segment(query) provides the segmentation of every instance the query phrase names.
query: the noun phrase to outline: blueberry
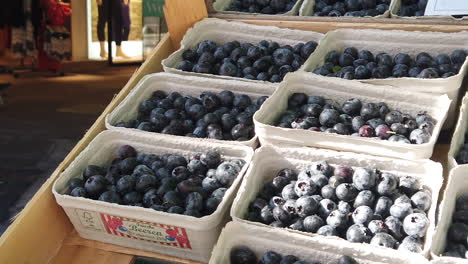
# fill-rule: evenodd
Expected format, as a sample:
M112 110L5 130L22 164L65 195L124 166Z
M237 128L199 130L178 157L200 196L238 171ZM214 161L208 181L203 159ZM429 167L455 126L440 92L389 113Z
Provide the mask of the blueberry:
M388 54L384 53L380 53L378 54L377 54L376 58L375 58L378 65L384 65L393 68L394 63L394 59Z
M219 75L229 76L233 76L233 77L237 76L238 72L236 65L235 65L231 63L223 63L220 68L219 71Z
M295 203L295 211L300 217L304 217L312 215L316 213L319 205L317 201L313 198L310 196L305 196L298 198Z
M308 168L308 170L314 174L322 174L328 177L331 176L332 176L334 169L331 165L329 165L327 161L322 160L322 161L313 162Z
M290 199L288 200L286 200L284 204L282 206L283 210L285 210L290 216L296 215L296 200Z
M335 192L335 187L334 187L331 185L325 185L321 190L321 194L323 198L327 199L336 200L337 198Z
M351 184L347 183L342 183L336 187L336 194L337 198L343 201L349 202L354 200L358 194L358 190Z
M100 175L96 175L89 177L86 181L83 188L85 189L87 194L91 197L96 198L106 189L106 181L104 177Z
M413 213L413 211L412 207L410 203L396 203L390 207L390 214L395 217L401 220L402 220L407 216Z
M101 201L112 203L120 204L122 202L121 199L120 195L117 192L113 191L105 191L99 196L98 200Z
M151 189L144 193L142 201L144 206L147 207L151 207L155 205L161 205L162 202L157 193L157 190L153 189Z
M429 226L429 221L426 215L419 213L415 213L407 216L405 218L403 222L403 228L406 234L410 235L411 236L420 237L420 238L424 237L427 230Z
M290 181L298 180L297 179L297 174L293 169L287 168L283 168L285 169L281 169L277 174L277 176L286 178L287 179Z
M211 197L213 197L219 200L222 200L227 190L227 188L222 188L224 187L220 188L219 188L212 192Z
M290 181L285 177L280 176L276 176L272 181L272 185L278 190L282 190Z
M372 233L371 232L368 228L361 224L355 224L351 226L350 226L346 232L346 240L347 240L354 243L369 243L372 237Z
M367 104L363 104L361 109L360 114L363 118L363 119L367 120L380 117L380 114L378 105L373 103L365 103Z
M316 215L312 215L304 218L303 223L303 224L305 231L313 233L316 233L320 227L324 226L325 225L325 221L324 223L323 219Z
M368 207L373 206L375 198L375 195L371 192L373 191L366 190L362 191L356 196L354 203L354 208L356 208L363 205L370 206Z
M218 206L221 202L222 201L218 199L213 197L209 197L205 202L205 209L208 214L211 214L215 212L218 207Z
M149 189L153 187L156 187L157 182L157 178L153 175L149 174L145 174L136 179L135 188L136 191L140 192L144 192Z
M421 253L423 247L422 242L419 238L411 236L406 236L408 237L405 237L399 246L398 249L399 250L407 251L417 253Z
M425 191L420 191L416 193L411 197L411 200L412 204L415 208L425 211L429 210L432 201L431 197L429 193Z
M318 45L317 42L313 41L308 41L302 46L301 50L300 55L303 59L307 59L315 50Z
M417 77L418 78L438 78L440 77L439 74L435 68L426 68L421 71Z
M308 196L312 195L317 191L318 187L315 182L314 182L311 180L299 180L295 183L294 188L294 190L297 196L300 197L304 196ZM284 191L286 189L283 189L283 193ZM283 196L285 199L287 198Z
M423 144L429 142L431 138L431 134L427 130L423 129L414 129L410 134L409 139L412 144Z
M317 104L306 104L301 107L301 111L307 116L309 116L318 117L322 111L323 109L321 105Z
M167 213L178 214L182 214L184 213L184 209L182 207L178 206L171 206L167 211Z
M394 193L398 185L398 179L395 175L388 173L382 173L380 177L380 179L377 185L377 192L381 195L390 195Z
M321 125L328 127L332 127L339 122L339 112L333 109L327 109L323 110L319 117L319 121Z
M376 184L377 179L377 175L376 171L370 169L364 168L357 168L354 170L353 177L353 184L356 188L356 189L361 191L364 190L369 190L373 188Z
M366 66L360 65L355 68L354 77L357 79L369 79L371 75L371 73L367 68Z
M455 64L463 64L467 55L467 53L463 50L456 50L451 53L451 61Z
M288 256L284 256L279 264L301 264L301 260L300 262L299 260L296 256L290 255L286 255Z
M281 260L282 260L282 256L279 254L273 251L267 251L262 257L262 263L267 264L280 264Z
M328 225L324 225L317 230L317 234L319 235L328 236L338 236L338 231L333 227Z
M386 65L379 65L378 67L372 70L372 77L378 79L382 79L390 77L392 74L391 68Z
M370 244L373 245L381 246L389 248L394 248L396 247L398 243L395 239L394 237L389 234L385 233L376 233L372 239L371 238Z
M366 122L362 116L355 116L352 120L352 127L355 132L358 132L360 128L364 126L366 123Z
M343 103L342 107L342 111L346 114L353 116L359 114L362 106L362 104L360 100L355 98L351 98L353 99L349 99Z
M140 193L134 191L126 194L122 197L123 204L134 206L142 202L142 197Z
M344 53L340 55L339 60L339 65L342 67L348 66L352 66L353 64L354 59L350 54Z
M280 49L275 50L273 54L273 60L276 65L281 66L285 65L289 65L293 62L294 58L294 54L291 50L283 48L278 48Z
M273 210L273 216L275 220L280 221L283 223L289 223L290 219L291 221L291 217L290 214L286 211L282 209L284 208L279 207L275 207Z
M232 249L230 253L230 263L235 264L256 264L257 262L257 258L254 252L252 251L248 248L244 246L240 246Z
M373 210L368 206L358 206L354 211L352 215L352 220L353 218L354 223L359 224L366 224L372 220L373 214Z
M333 211L337 209L337 207L336 203L329 199L324 199L319 202L319 209L318 207L319 216L323 218L324 219Z
M385 233L389 233L389 231L388 227L385 223L384 221L380 220L373 220L369 222L368 227L372 234L381 233L381 232Z
M85 189L86 188L80 187L76 187L72 189L70 193L70 196L77 197L87 197L88 195Z
M326 220L327 225L329 225L337 229L341 230L345 228L348 221L348 215L338 210L333 210L328 216Z
M286 201L285 200L283 197L275 196L270 199L269 204L271 207L282 206L283 206ZM296 195L295 197L297 197Z
M68 190L70 191L76 188L77 187L84 187L84 183L85 183L82 179L78 178L72 178L72 180L71 178L67 184Z
M467 240L468 230L468 225L467 225L463 223L452 223L452 224L448 230L447 235L447 239L454 242L463 243L465 244Z
M337 264L358 264L358 262L353 258L349 256L342 256L337 260Z
M403 224L398 218L391 216L390 216L385 219L385 223L387 226L389 230L391 235L395 238L399 240L403 237Z

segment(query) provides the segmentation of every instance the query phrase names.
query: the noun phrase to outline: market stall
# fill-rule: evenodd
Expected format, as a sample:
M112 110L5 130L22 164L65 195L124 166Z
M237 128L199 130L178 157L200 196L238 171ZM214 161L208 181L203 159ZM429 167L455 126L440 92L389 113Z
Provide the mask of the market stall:
M441 228L435 226L438 218L443 217L439 213L452 210L436 210L438 204L444 198L451 168L464 169L453 159L460 151L463 140L457 139L457 144L452 144L449 158L449 147L460 107L460 102L466 91L465 73L466 61L458 66L459 74L451 77L449 85L455 85L453 96L447 96L445 92L424 91L424 87L431 87L429 82L399 83L375 84L362 80L353 82L346 88L341 79L322 77L318 79L305 67L297 66L298 73L284 73L278 83L244 79L241 75L218 76L202 71L192 73L179 68L183 52L204 40L212 38L216 41L244 41L257 42L263 39L275 39L283 45L306 41L301 36L317 43L317 52L327 35L322 35L337 29L382 30L408 30L407 40L418 33L415 41L425 34L412 31L441 32L431 43L452 41L450 48L467 47L468 39L463 31L468 30L468 21L448 18L407 19L401 18L327 18L219 13L209 13L211 1L195 0L168 0L164 9L169 31L162 39L143 65L139 68L75 147L45 183L0 239L0 261L5 263L132 263L138 255L176 263L208 263L213 245L216 249L210 263L225 263L227 248L234 245L223 233L217 246L216 240L228 217L232 217L236 223L230 224L226 232L235 232L241 241L248 241L248 235L254 235L256 226L265 232L257 241L271 241L274 236L289 237L298 243L313 243L318 251L303 253L301 258L318 253L323 260L334 261L336 257L327 255L327 251L340 250L366 263L415 263L437 258L444 252L447 220ZM273 149L265 143L271 143L275 146L311 147L333 149L334 153L300 149L276 150L275 168L281 165L302 164L298 159L305 158L316 161L317 157L333 160L333 165L343 159L345 165L355 167L382 166L381 170L411 172L432 192L431 203L426 209L430 223L428 232L424 232L425 242L420 254L411 252L406 260L391 257L394 251L373 245L361 244L355 245L340 239L337 245L327 239L321 244L322 237L279 228L270 229L264 224L245 219L245 211L259 190L256 181L263 175L256 175L264 154ZM115 153L122 142L131 142L139 150L158 155L162 149L188 154L196 151L207 151L210 146L227 158L244 159L247 165L239 166L239 179L230 182L224 199L210 216L199 218L185 215L178 218L166 213L113 204L104 206L102 201L72 197L65 190L68 183L61 179L75 169L83 169L85 162L111 162L97 159L95 153ZM144 126L125 127L135 117L125 114L137 111L146 89L157 89L143 82L159 77L153 74L164 71L185 76L168 76L158 85L170 87L170 80L183 87L175 92L196 96L208 86L221 88L224 82L233 92L242 91L256 100L262 96L270 96L254 117L255 128L244 137L248 140L223 142L225 134L207 139L182 137L170 132L162 134L143 131ZM288 107L285 96L290 96L292 92L319 93L345 100L356 94L357 99L383 101L391 108L402 108L414 115L423 108L434 118L435 125L428 138L420 146L413 144L401 145L383 140L355 138L347 145L349 136L322 133L318 131L298 131L283 127L275 127L273 114ZM185 228L190 239L173 241L179 234L170 235L162 241L137 235L126 237L117 228L126 227L125 222L135 221L150 225L158 224L162 230L171 231L183 225L181 221L187 221ZM217 214L223 219L213 231L199 231L205 220ZM211 17L227 20L225 30L210 26ZM465 117L456 126L458 137L464 137ZM310 58L318 55L311 52L305 54L302 63L311 65ZM419 87L421 93L404 90L410 86ZM346 43L364 43L362 48L368 48L362 39L356 39ZM360 152L355 159L351 153L338 154L342 151ZM250 232L238 233L243 223ZM208 28L198 35L196 29L204 25ZM262 148L253 154L258 138ZM453 124L443 128L444 120L453 120ZM263 245L253 250L258 252L269 249ZM198 240L209 245L204 248L197 244ZM436 82L432 87L445 86L442 82ZM109 224L99 230L98 226L105 222ZM120 222L113 227L112 217ZM244 138L233 133L227 137ZM379 155L387 147L390 153ZM332 142L340 142L341 146L333 146ZM336 87L331 93L326 87ZM284 249L283 255L294 249ZM305 89L296 83L307 84ZM257 33L246 37L249 31ZM139 99L133 103L127 98ZM101 218L102 214L108 215L108 219ZM246 193L246 186L253 189ZM278 249L273 244L270 249ZM429 45L420 43L423 48ZM414 161L421 158L425 161Z

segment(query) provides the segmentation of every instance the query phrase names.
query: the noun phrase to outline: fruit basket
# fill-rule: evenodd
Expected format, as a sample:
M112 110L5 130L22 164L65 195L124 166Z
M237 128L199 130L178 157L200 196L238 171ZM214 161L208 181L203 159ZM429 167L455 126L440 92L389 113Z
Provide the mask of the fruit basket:
M201 93L211 92L218 94L224 90L228 90L238 94L245 94L256 100L263 96L269 96L273 93L277 86L272 84L265 83L243 82L233 80L228 83L222 80L179 75L167 73L158 73L145 76L140 82L120 105L110 114L106 118L106 128L124 131L131 131L137 133L144 133L150 135L154 135L156 133L139 130L135 128L127 128L117 127L116 124L122 121L128 121L137 117L138 108L140 103L151 97L151 94L156 91L163 91L168 94L172 92L179 92L184 96L193 96L198 97ZM192 138L191 140L208 143L214 142L249 146L255 148L257 144L257 139L255 136L245 141L222 140L203 138Z
M458 164L457 160L456 160L459 153L465 143L465 141L467 130L467 124L468 118L467 120L468 110L468 96L466 93L462 100L458 120L453 134L448 157L448 164L451 169L464 164Z
M261 110L254 115L257 136L262 144L287 144L299 146L309 146L364 153L380 156L386 156L398 158L413 159L429 158L443 123L445 120L450 102L446 95L440 95L420 94L406 91L387 86L374 86L357 82L344 82L335 78L326 78L305 72L301 72L288 75L272 97L265 102ZM287 109L288 99L294 93L304 93L310 96L319 95L332 100L341 105L346 99L357 98L365 102L385 102L390 109L395 109L415 115L420 111L426 111L437 121L429 142L418 145L390 141L320 132L301 129L293 129L274 126L281 113Z
M314 14L315 6L318 1L314 0L304 0L304 1L300 9L299 14L301 16L313 16ZM378 13L371 15L363 15L358 17L375 18L389 18L390 16L390 11L395 2L394 0L392 1L387 1L390 3L387 7L387 8L384 12ZM339 17L336 13L336 17L339 19L343 17L348 18L350 17L345 14L347 13L340 13ZM346 7L345 3L341 8Z
M466 32L456 33L437 33L394 31L362 30L346 29L341 29L333 32L329 32L323 40L317 49L305 63L302 69L310 73L323 64L326 56L330 52L334 50L341 51L348 47L354 47L360 50L368 50L376 55L380 52L385 52L393 56L402 52L414 57L420 52L426 52L435 57L436 56L445 53L449 54L457 49L465 49L468 40ZM446 78L425 79L405 77L401 78L373 79L368 79L358 80L361 82L380 85L389 85L419 92L438 94L447 94L452 101L452 103L447 120L446 127L450 127L454 121L453 117L456 110L456 105L460 88L466 72L467 66L467 62L465 61L456 75Z
M57 201L64 209L80 236L89 239L171 255L178 257L200 261L209 261L211 250L226 219L230 205L235 196L238 186L247 168L253 152L249 147L229 146L213 143L209 145L189 141L181 139L175 139L163 136L156 138L133 135L117 131L105 131L100 134L91 142L59 177L52 188ZM199 152L216 151L220 153L224 160L239 158L247 162L227 191L214 213L200 218L156 211L150 208L120 205L83 198L64 194L67 189L67 183L73 178L81 177L82 170L89 164L102 166L110 163L118 148L123 145L131 145L139 152L154 154L177 154L185 156L189 156Z
M263 10L251 10L254 12L248 12L231 11L230 9L230 5L235 1L233 0L217 0L213 5L213 7L216 12L228 14L254 14L252 15L259 14L267 14L264 12L260 12ZM279 15L290 16L294 16L298 15L299 9L301 6L303 0L297 0L292 7L292 8L285 12L283 12L279 11L278 16ZM278 11L272 9L272 11L270 15L275 15ZM280 6L284 8L282 9L287 9L287 7Z
M335 263L341 256L346 255L354 258L359 263L367 263L371 264L384 263L390 264L405 263L411 264L413 263L430 263L421 256L416 255L390 254L385 250L379 249L369 249L357 250L345 244L334 241L320 241L320 243L310 238L278 229L274 229L257 226L246 225L238 222L229 222L223 230L214 251L210 264L225 263L230 263L230 253L232 249L240 246L247 247L255 252L258 257L268 251L272 251L284 255L293 255L305 261L310 260L317 261L320 263ZM259 234L252 237L252 233Z
M245 220L251 204L262 190L265 183L273 179L280 170L287 168L293 169L298 172L315 162L326 161L332 166L341 165L341 166L370 168L390 172L400 177L403 175L408 175L419 180L424 188L432 193L431 200L436 202L438 199L439 191L442 185L442 168L440 164L429 161L407 161L343 152L336 152L331 150L294 148L284 148L269 146L264 146L256 151L250 167L245 176L244 180L234 201L231 211L231 215L234 220L248 225L261 226L267 227L271 229L276 229L276 227L270 227L262 223ZM328 237L307 232L294 230L290 228L287 231L308 236L312 241L326 241L330 243L337 243L346 244L353 247L357 250L365 250L374 249L383 250L384 248L378 246L360 243L352 243L334 236ZM432 203L428 213L430 224L426 234L424 243L421 254L428 258L432 241L433 232L435 225L436 203ZM391 249L385 249L390 253L397 254L402 251L394 251ZM408 256L413 253L405 252Z
M89 143L101 132L105 129L105 117L109 114L118 106L145 75L164 71L160 61L167 58L175 51L179 49L180 42L187 30L197 22L209 16L213 18L220 18L262 26L269 26L324 33L340 28L371 29L447 32L456 32L468 30L468 25L464 21L405 19L386 19L358 18L342 19L288 16L236 15L209 13L204 0L168 0L164 9L169 31L163 38L145 62L133 75L122 89L113 99L82 138L59 165L39 190L0 238L0 263L46 263L57 264L66 263L79 264L83 263L116 264L133 264L136 256L155 258L169 263L202 264L199 262L144 250L91 240L80 237L64 211L57 203L52 192L52 185L60 175ZM443 135L440 142L436 146L432 159L446 165L447 149L448 135Z
M167 72L187 75L200 76L212 78L218 78L226 80L236 80L249 81L250 79L231 76L202 73L196 73L188 71L182 71L177 68L182 61L185 52L189 49L197 47L197 44L207 40L213 41L216 44L225 44L229 42L236 41L243 43L258 43L261 41L273 41L280 45L294 45L303 42L313 41L318 43L324 35L316 32L284 29L276 27L260 27L243 23L222 21L217 19L206 19L194 25L192 29L188 30L181 42L181 48L174 53L162 62L165 71ZM231 30L226 32L227 27ZM255 62L250 61L254 66ZM231 56L233 56L234 51L232 51ZM250 80L257 82L259 80ZM239 53L237 56L243 54Z
M466 235L465 230L463 229L457 229L453 227L452 223L455 222L459 224L463 223L467 223L465 218L463 218L463 207L466 207L466 196L468 193L468 184L466 175L467 171L466 167L460 166L451 170L445 190L442 202L440 204L439 209L438 222L433 239L433 243L431 249L431 257L435 263L467 263L466 259L458 257L454 257L453 254L445 255L448 243L460 244L461 241L454 241L451 239L460 239L456 237L457 234L462 237ZM464 200L459 200L461 196L465 198ZM466 238L461 243L462 244L466 243Z

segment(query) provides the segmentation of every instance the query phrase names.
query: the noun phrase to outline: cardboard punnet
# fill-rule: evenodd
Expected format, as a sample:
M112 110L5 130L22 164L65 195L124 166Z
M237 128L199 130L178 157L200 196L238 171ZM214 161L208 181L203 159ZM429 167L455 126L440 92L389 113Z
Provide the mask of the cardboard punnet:
M434 263L441 264L449 263L458 264L467 264L468 260L459 258L449 257L443 257L441 256L444 252L447 241L446 237L448 230L451 226L453 214L455 210L456 199L463 195L468 195L468 177L466 177L468 171L468 167L464 166L460 166L451 170L449 175L447 184L444 191L443 198L439 206L437 221L438 221L433 237L433 242L431 248L431 257Z
M381 52L385 52L393 56L399 53L406 53L413 57L422 52L426 52L433 56L439 55L443 53L449 54L456 49L465 49L468 45L468 32L449 33L433 32L415 32L391 30L367 30L345 29L339 29L327 33L315 51L304 64L300 70L311 72L318 67L323 65L325 57L329 52L335 50L342 51L347 47L355 47L358 49L365 49L370 51L375 55ZM468 61L465 61L457 75L447 78L428 79L412 78L407 77L403 78L371 79L365 80L353 80L358 82L382 85L388 85L404 89L408 91L420 92L436 94L447 94L452 101L446 125L449 129L453 124L459 90L467 70ZM351 81L333 77L326 77L340 80L348 84Z
M150 98L153 92L159 90L168 93L176 91L183 95L189 95L197 97L202 93L208 91L218 93L224 90L228 90L236 93L249 95L251 98L256 99L262 96L270 96L278 86L270 83L243 82L235 80L228 82L218 79L214 79L166 73L148 74L141 80L129 94L106 118L106 128L135 133L143 133L149 136L154 135L158 135L161 133L147 132L136 129L117 127L113 125L119 122L137 118L139 104L144 100ZM235 141L195 138L191 138L192 141L209 143L214 142L239 145L246 145L254 148L257 144L257 136L247 141ZM183 136L174 136L172 137L183 138Z
M281 45L293 45L301 42L314 41L319 42L324 35L320 33L309 31L293 30L281 28L273 26L262 26L254 25L238 22L229 22L224 20L212 18L208 18L197 23L190 29L186 33L181 43L181 47L162 62L163 67L165 72L177 73L185 75L200 76L228 80L238 80L254 82L262 82L243 78L210 74L205 74L181 71L176 68L178 63L182 61L182 55L185 50L195 47L200 42L206 40L211 40L219 44L222 44L233 41L238 41L242 43L257 43L262 40L269 40L278 42Z
M260 15L264 16L267 14L257 13L249 13L233 11L229 11L228 9L231 4L234 0L215 0L217 1L213 3L213 7L216 12L226 14L243 14L256 15ZM298 0L295 4L292 9L287 12L279 14L275 14L277 15L294 16L298 15L299 11L299 9L301 6L303 0Z
M400 16L399 14L402 3L402 0L392 0L392 4L390 8L390 14L391 18L403 19L407 19L408 23L412 20L426 20L430 19L451 20L464 20L468 18L465 16L461 18L456 18L452 16L445 16L447 15L437 16L432 15L430 16L413 16L415 17Z
M313 16L316 0L304 0L299 10L299 16ZM377 16L373 17L372 18L386 18L390 17L390 11L395 1L396 0L392 0L391 5L390 3L389 9L382 14ZM348 17L336 17L337 19L344 18L350 18ZM372 17L368 16L364 16L367 18L371 18Z
M448 155L448 163L449 169L452 169L459 165L455 158L463 145L464 145L465 141L465 136L467 132L468 120L468 94L465 94L462 100L457 123L453 134ZM461 165L462 166L466 165Z
M261 143L284 144L299 146L308 146L363 153L381 156L409 159L419 159L430 158L439 133L446 117L450 102L446 95L423 94L387 86L378 86L356 82L344 82L336 78L326 78L306 72L299 72L288 74L273 95L266 101L262 107L254 116L255 129ZM310 96L317 95L332 99L341 105L346 100L352 98L358 98L364 103L374 103L385 102L393 110L398 110L404 113L408 113L414 116L421 111L425 111L433 117L436 122L430 141L420 145L395 142L377 139L335 134L299 129L282 128L273 125L276 121L287 108L288 98L294 93L305 93Z
M223 226L229 216L228 211L253 154L253 150L245 146L228 146L214 142L209 144L181 139L162 136L156 138L113 131L104 131L97 136L74 160L63 172L54 184L53 193L58 203L64 210L80 236L84 238L178 257L188 259L205 262L209 260L212 248L216 241ZM82 171L88 164L101 165L108 165L116 155L119 147L127 144L132 145L139 152L156 154L175 153L188 156L194 153L209 151L217 151L227 160L237 158L245 159L246 163L236 179L225 195L221 203L213 214L199 218L156 211L152 209L133 206L126 206L78 197L74 197L64 194L68 182L71 178L82 177Z
M355 167L362 167L378 169L382 171L393 173L399 177L408 175L419 179L424 189L431 192L433 202L428 212L428 217L430 221L430 225L427 231L422 254L423 256L428 257L432 241L432 236L435 226L435 215L439 192L442 185L442 165L429 160L408 161L346 152L339 152L328 150L309 148L300 148L278 147L267 145L257 149L235 199L231 211L231 215L234 221L256 226L262 226L274 229L274 228L261 223L252 222L245 220L246 213L248 212L250 203L256 198L263 185L274 178L281 169L286 168L290 168L294 169L298 172L316 161L326 161L333 166L340 165ZM285 229L290 232L308 236L313 241L329 243L334 243L351 246L358 251L386 250L388 254L397 253L392 249L384 248L362 243L352 243L338 237L327 237L310 233ZM414 254L405 252L404 256Z
M339 258L344 255L351 256L361 264L399 264L403 263L408 264L424 264L430 262L420 255L412 254L397 254L381 248L361 248L357 249L348 243L341 243L337 241L315 239L286 231L278 228L268 228L260 226L247 225L239 222L229 222L224 228L214 249L209 264L230 264L230 255L231 249L240 246L246 246L255 252L258 258L268 251L274 251L284 256L289 255L293 255L306 262L309 261L318 261L321 263L336 263Z

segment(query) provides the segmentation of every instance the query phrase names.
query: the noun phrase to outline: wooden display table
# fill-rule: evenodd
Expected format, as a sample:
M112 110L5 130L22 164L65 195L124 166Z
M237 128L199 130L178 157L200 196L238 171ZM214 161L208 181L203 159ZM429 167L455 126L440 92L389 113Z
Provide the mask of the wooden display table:
M209 16L203 0L167 0L165 10L169 31L154 50L147 61L138 69L83 137L53 173L6 231L0 239L0 264L10 264L29 263L33 264L50 263L63 263L76 264L80 263L119 264L133 263L135 256L144 256L177 263L199 263L193 261L185 260L154 253L122 247L84 239L79 237L62 209L56 202L51 190L53 183L58 176L98 133L105 129L104 122L105 116L109 113L122 101L141 78L147 74L162 71L161 61L172 53L179 45L180 41L188 28L201 19ZM262 25L273 25L290 28L322 32L326 32L338 28L367 28L454 32L468 29L466 22L457 22L449 21L443 25L440 21L427 21L410 24L410 20L392 22L391 19L375 20L365 23L358 23L354 20L350 22L332 22L322 19L318 20L295 18L291 18L287 21L274 20L263 18L257 19L253 16L214 15L224 18ZM433 159L445 164L448 149L448 145L444 144L436 147Z

